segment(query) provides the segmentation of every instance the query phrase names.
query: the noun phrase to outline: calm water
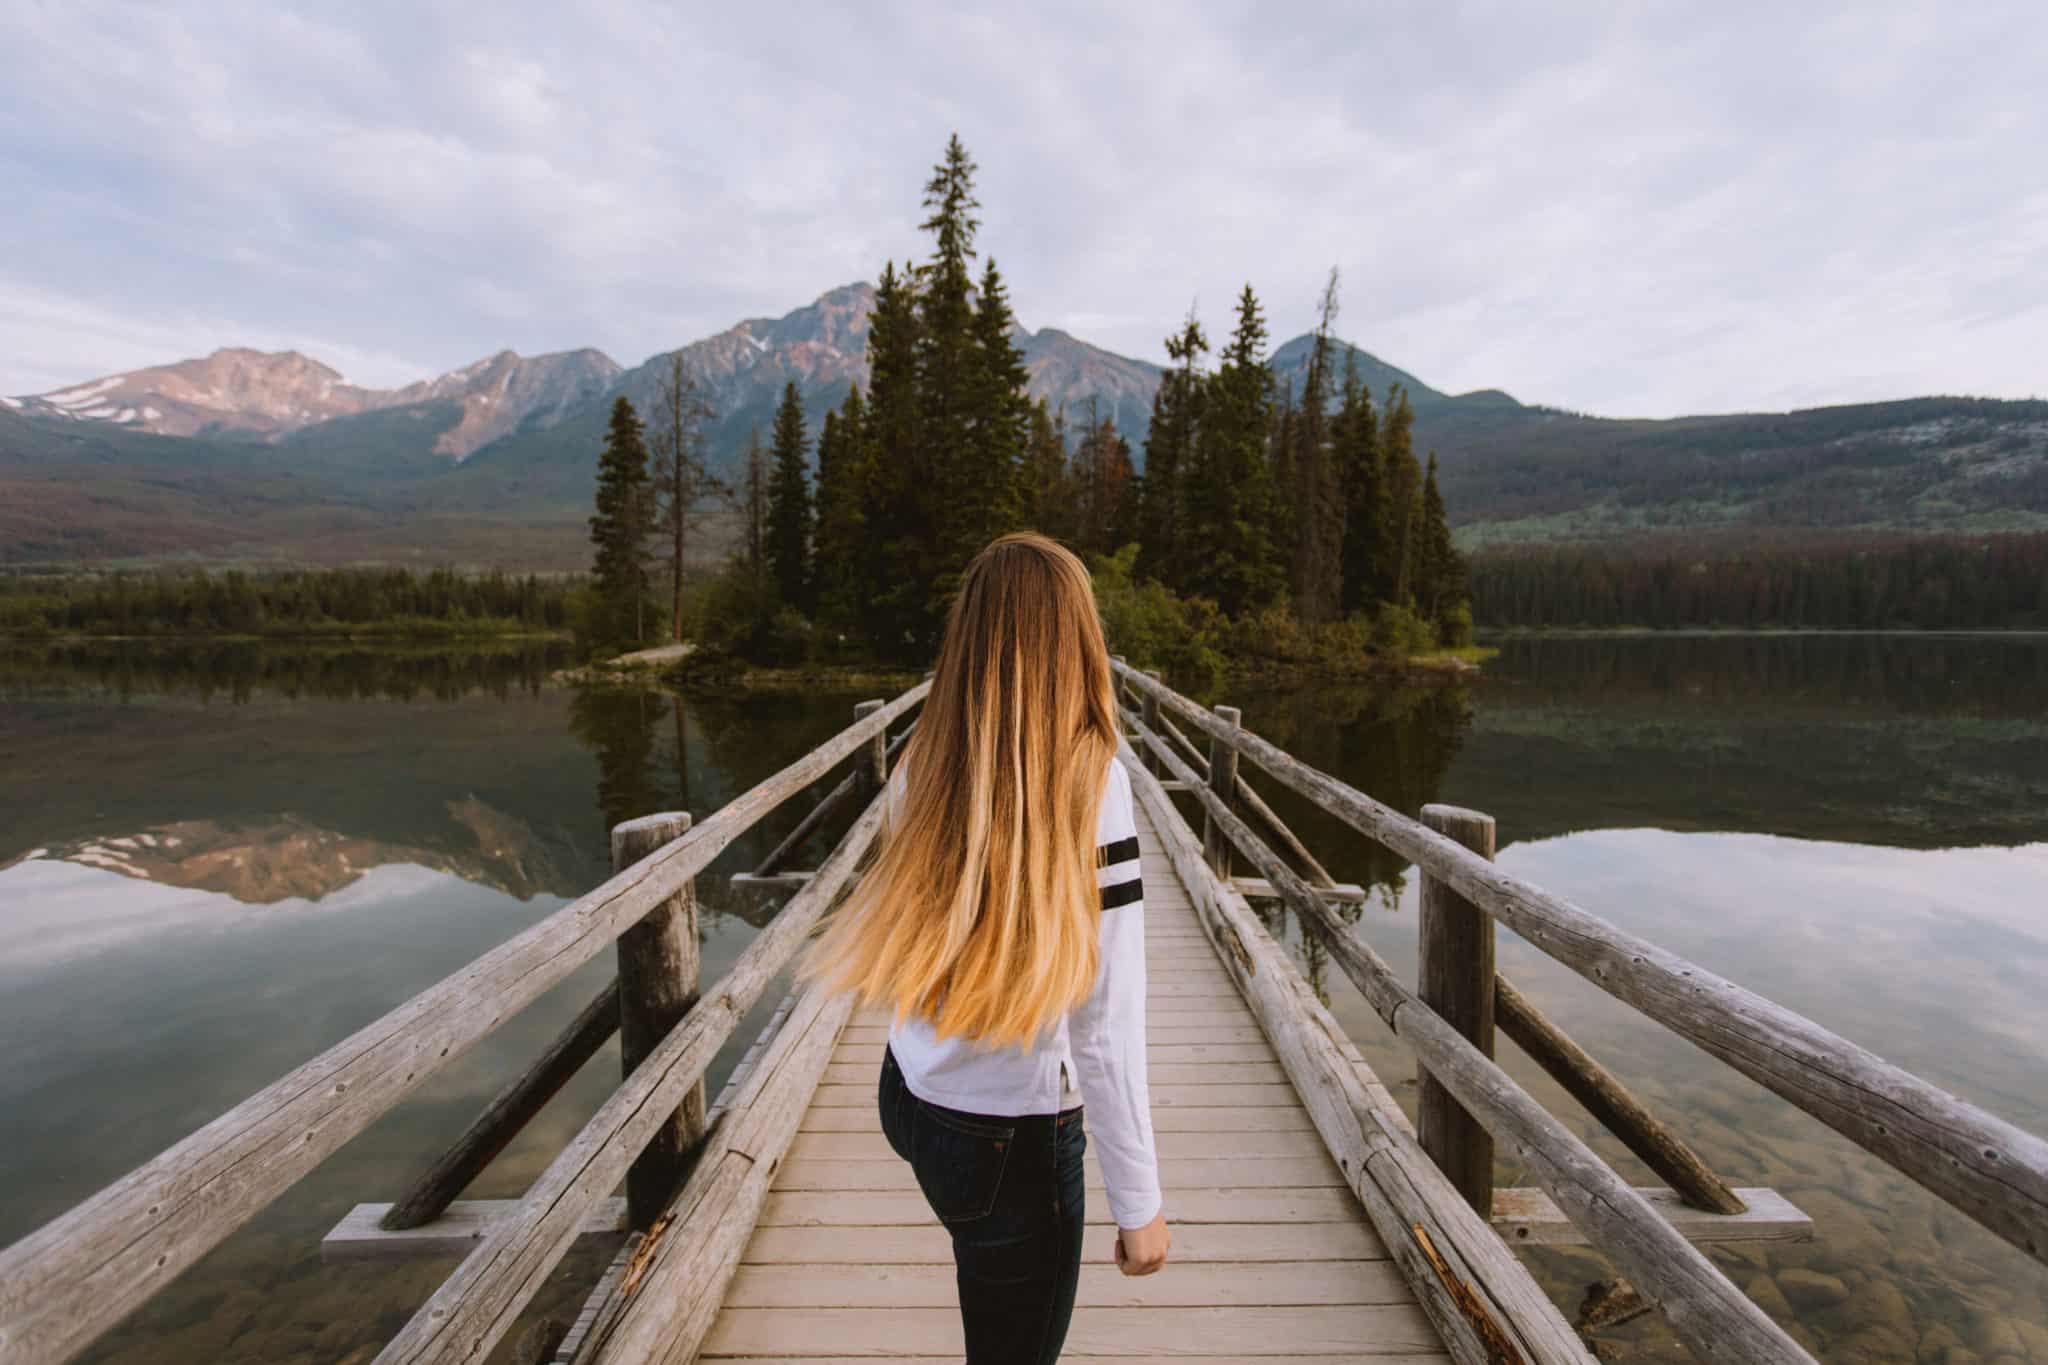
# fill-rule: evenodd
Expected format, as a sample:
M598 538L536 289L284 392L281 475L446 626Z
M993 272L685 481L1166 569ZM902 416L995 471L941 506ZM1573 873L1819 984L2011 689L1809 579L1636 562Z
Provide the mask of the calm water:
M0 1244L18 1238L294 1066L602 879L608 823L655 809L709 810L843 725L857 697L689 699L557 689L546 653L421 654L206 648L0 652ZM1788 1005L2029 1129L2048 1132L2048 1009L2039 992L2048 938L2048 639L1721 637L1513 642L1473 687L1403 691L1328 688L1243 699L1248 726L1405 810L1442 799L1497 816L1503 866ZM1733 1276L1831 1361L2048 1360L2048 1274L1805 1117L1508 936L1501 967L1738 1183L1776 1186L1816 1217L1813 1246L1714 1253ZM368 1360L451 1266L321 1264L317 1239L355 1201L390 1198L604 981L598 962L511 1022L221 1247L89 1357L129 1361ZM1413 875L1280 792L1273 800L1337 875L1377 887L1360 927L1404 971L1414 963ZM603 1099L619 1063L603 1053L470 1191L476 1198L516 1195ZM1389 1084L1411 1097L1412 1064L1345 983L1276 920ZM704 878L706 973L730 963L768 907ZM1502 1061L1632 1176L1650 1180L1505 1043ZM1584 1253L1541 1252L1538 1267L1569 1311L1605 1267ZM1653 1318L1606 1333L1638 1359L1683 1358ZM748 867L802 812L798 805L723 857L714 874ZM595 1265L569 1261L536 1311L569 1311Z

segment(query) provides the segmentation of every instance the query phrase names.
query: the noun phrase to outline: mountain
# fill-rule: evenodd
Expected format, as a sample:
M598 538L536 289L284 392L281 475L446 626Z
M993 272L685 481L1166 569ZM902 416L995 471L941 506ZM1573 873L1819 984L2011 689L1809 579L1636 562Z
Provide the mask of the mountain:
M1401 384L1417 414L1439 414L1451 408L1463 412L1522 410L1523 405L1499 389L1479 390L1460 395L1446 394L1351 343L1336 340L1332 374L1332 395L1339 391L1348 360L1360 380L1378 398L1384 398L1391 385ZM1277 382L1298 394L1305 387L1307 372L1314 347L1314 334L1303 334L1281 345L1268 361Z
M506 351L441 377L387 391L359 388L306 356L226 349L206 358L122 374L42 395L0 400L0 564L98 562L127 559L440 563L550 569L583 568L594 465L612 401L623 393L651 420L671 351L624 370L593 349L527 358ZM1780 413L1615 421L1522 402L1496 389L1451 395L1347 342L1338 344L1379 401L1399 382L1412 398L1417 451L1437 453L1449 511L1465 543L1729 530L1776 532L1845 529L1971 530L2048 528L2048 403L1933 397ZM874 290L856 282L777 318L752 318L680 349L717 414L707 437L713 465L732 474L753 430L766 434L785 383L796 383L814 438L826 412L867 379L865 348ZM1091 402L1127 435L1139 463L1160 367L1105 350L1057 329L1019 329L1031 394L1065 410L1074 436ZM1273 351L1276 379L1299 392L1314 339L1299 335Z
M377 412L407 410L432 433L431 453L460 460L482 446L530 424L549 424L577 404L603 393L621 368L603 353L589 349L527 358L506 350L445 375L389 391L349 385L338 372L295 351L267 353L245 348L222 348L205 357L115 375L44 394L0 400L24 417L98 424L157 435L278 441L298 431Z
M765 440L785 383L795 381L814 437L827 409L842 405L850 385L867 383L866 342L874 301L874 287L863 282L837 288L779 319L750 319L714 337L681 348L685 364L703 386L717 418L708 437L714 462L735 464L752 430L758 425ZM1142 439L1161 372L1158 366L1107 352L1051 327L1034 333L1019 327L1012 336L1024 356L1029 395L1076 416L1091 398L1136 442ZM627 395L645 415L654 412L671 353L663 353L621 376L613 391Z
M736 475L752 432L767 440L786 383L796 383L809 432L815 440L827 411L841 406L850 386L867 383L866 343L875 289L865 281L833 289L809 304L777 319L755 318L679 349L686 368L697 380L715 415L705 435L710 462L716 472ZM606 393L548 428L525 431L476 454L471 485L439 484L426 494L430 505L451 515L464 508L500 514L547 507L554 516L587 515L592 471L614 397L624 394L651 423L675 352L664 352L619 375ZM1024 356L1030 394L1068 412L1072 434L1091 399L1141 449L1161 371L1156 365L1112 353L1053 328L1031 332L1020 327L1012 334Z

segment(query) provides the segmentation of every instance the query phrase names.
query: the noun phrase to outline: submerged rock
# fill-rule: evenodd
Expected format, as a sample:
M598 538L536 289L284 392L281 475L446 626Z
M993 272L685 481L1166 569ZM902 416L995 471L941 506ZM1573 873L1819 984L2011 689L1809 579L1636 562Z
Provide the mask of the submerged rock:
M1785 1297L1795 1308L1803 1310L1832 1307L1846 1301L1850 1295L1847 1285L1836 1276L1805 1268L1794 1268L1782 1272L1776 1279Z

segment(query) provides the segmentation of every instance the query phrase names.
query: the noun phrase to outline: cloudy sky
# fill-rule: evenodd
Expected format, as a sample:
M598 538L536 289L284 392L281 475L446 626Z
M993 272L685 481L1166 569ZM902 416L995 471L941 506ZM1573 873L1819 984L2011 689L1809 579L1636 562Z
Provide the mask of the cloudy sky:
M1147 358L1192 302L1218 336L1237 288L1254 283L1280 339L1305 329L1323 276L1341 269L1343 334L1443 389L1501 386L1524 399L1619 416L1771 408L1938 392L2048 396L2048 7L2036 0L1810 3L1010 5L941 17L934 6L633 3L194 4L13 0L0 8L0 393L27 393L232 344L305 350L359 382L395 385L510 347L529 353L595 344L626 364L752 316L777 314L926 247L916 228L921 180L955 129L979 161L984 246L1005 268L1021 318Z

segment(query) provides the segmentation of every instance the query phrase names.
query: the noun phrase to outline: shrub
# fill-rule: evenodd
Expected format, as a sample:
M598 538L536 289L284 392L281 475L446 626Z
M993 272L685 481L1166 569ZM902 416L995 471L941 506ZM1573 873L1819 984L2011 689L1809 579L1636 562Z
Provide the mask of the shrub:
M1436 629L1433 623L1410 608L1400 604L1381 602L1373 626L1373 642L1386 651L1404 655L1429 652L1437 647Z
M1157 668L1183 680L1213 677L1222 670L1224 661L1219 649L1223 621L1214 604L1206 599L1183 599L1155 581L1136 582L1133 575L1138 546L1131 544L1108 556L1097 557L1091 566L1098 609L1112 653L1120 653L1136 668Z

